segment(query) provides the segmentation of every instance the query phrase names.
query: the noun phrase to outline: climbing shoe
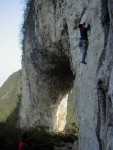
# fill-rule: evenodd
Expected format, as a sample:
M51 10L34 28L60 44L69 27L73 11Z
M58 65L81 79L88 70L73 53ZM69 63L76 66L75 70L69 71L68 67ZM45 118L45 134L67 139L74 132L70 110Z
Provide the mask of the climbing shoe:
M86 64L88 64L84 61L81 61L81 63Z

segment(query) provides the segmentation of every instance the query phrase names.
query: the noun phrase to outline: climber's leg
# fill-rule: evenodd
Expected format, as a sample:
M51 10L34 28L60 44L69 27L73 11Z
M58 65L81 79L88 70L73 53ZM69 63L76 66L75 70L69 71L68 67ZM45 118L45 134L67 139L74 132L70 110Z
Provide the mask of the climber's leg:
M84 40L82 42L82 61L81 62L85 64L86 64L85 60L87 55L87 42L88 41Z
M85 57L86 59L87 52L86 48L82 48L82 62L85 62Z
M80 38L79 43L78 45L81 50L82 46L82 40Z

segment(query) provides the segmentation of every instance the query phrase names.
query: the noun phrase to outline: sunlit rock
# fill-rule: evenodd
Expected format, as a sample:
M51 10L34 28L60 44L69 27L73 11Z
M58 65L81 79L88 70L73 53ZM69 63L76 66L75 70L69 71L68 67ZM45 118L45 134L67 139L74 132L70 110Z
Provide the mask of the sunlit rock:
M79 127L79 150L100 150L104 149L108 150L113 148L112 127L112 119L110 119L112 110L113 94L113 55L113 4L112 0L97 0L93 1L87 0L44 0L46 1L38 0L33 0L28 2L23 29L24 36L23 41L23 58L22 62L23 66L22 77L23 75L22 84L22 99L20 107L20 126L43 126L48 127L51 131L57 128L61 129L61 123L59 126L59 120L56 116L59 104L69 91L73 88L73 101ZM78 46L79 38L79 31L77 27L79 23L85 23L91 23L91 29L89 33L89 44L87 54L87 65L81 64L81 51Z

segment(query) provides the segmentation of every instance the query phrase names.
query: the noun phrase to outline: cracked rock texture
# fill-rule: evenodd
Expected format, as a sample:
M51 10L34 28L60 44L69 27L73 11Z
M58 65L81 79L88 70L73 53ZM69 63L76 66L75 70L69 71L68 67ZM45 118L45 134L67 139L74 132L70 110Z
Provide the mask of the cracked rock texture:
M25 21L23 27L23 32L24 36L23 41L23 57L22 64L23 62L22 75L22 99L20 107L20 122L21 126L36 126L34 125L44 126L52 130L60 130L64 128L66 122L65 119L66 114L67 94L73 87L73 97L74 107L79 127L79 150L113 150L113 105L112 107L113 99L113 0L97 0L93 1L89 0L33 0L28 2L25 14ZM89 44L87 54L87 65L81 64L81 51L78 46L79 38L79 31L77 27L78 23L84 23L88 24L91 20L91 29L89 33ZM61 119L59 114L65 118ZM65 107L59 107L60 104Z

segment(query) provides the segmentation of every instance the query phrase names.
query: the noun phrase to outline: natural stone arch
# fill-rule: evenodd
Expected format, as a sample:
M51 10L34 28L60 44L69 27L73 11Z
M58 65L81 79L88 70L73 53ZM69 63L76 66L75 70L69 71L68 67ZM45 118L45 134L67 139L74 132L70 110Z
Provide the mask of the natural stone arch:
M39 8L39 4L36 8L31 1L31 5L28 11L23 28L24 33L23 44L23 89L21 105L20 110L20 125L29 127L34 126L45 126L45 127L55 131L57 130L60 131L64 129L66 123L67 103L68 96L67 95L72 88L73 87L73 83L75 76L72 71L71 66L70 44L67 23L65 17L62 22L61 38L57 42L53 42L50 36L51 29L48 27L44 28L45 26L43 20L39 23L40 15L37 11ZM63 106L61 111L59 107ZM59 106L60 104L61 102L61 106Z
M74 81L74 88L73 92L74 102L74 108L76 109L77 119L79 126L79 150L91 150L96 149L98 150L102 148L111 147L112 143L112 138L108 135L112 134L112 126L108 127L107 119L105 119L105 113L107 112L108 116L110 115L106 108L106 102L110 101L112 106L112 97L112 84L109 89L109 82L113 81L112 74L113 76L112 68L113 64L112 53L113 44L112 40L113 34L113 21L112 8L113 6L112 1L107 2L107 0L102 1L98 0L94 1L84 0L83 1L77 0L70 0L72 1L64 0L63 1L57 0L49 0L45 1L39 0L29 0L29 6L25 16L23 46L23 89L22 100L20 110L20 121L21 125L27 124L28 126L43 125L53 130L56 130L56 114L58 105L72 87L71 85ZM85 66L80 63L81 57L80 49L77 47L79 35L77 29L77 24L85 22L88 23L91 18L91 31L89 35L89 42L87 60L87 65ZM107 140L102 133L100 122L103 122L103 117L105 121L105 132L108 137ZM102 84L107 85L107 93L111 92L110 97L111 100L106 100L104 90ZM101 87L98 81L102 79ZM73 80L76 73L76 81ZM73 67L73 73L71 72ZM102 112L102 118L100 116ZM74 28L74 23L76 24Z

